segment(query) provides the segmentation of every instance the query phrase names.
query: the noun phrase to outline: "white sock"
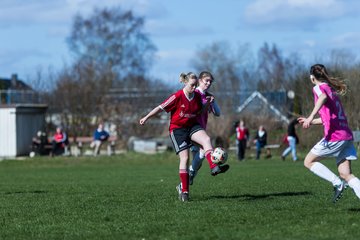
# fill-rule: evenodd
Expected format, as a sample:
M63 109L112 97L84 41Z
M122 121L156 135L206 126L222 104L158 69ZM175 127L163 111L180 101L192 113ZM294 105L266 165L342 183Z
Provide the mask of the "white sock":
M205 157L205 152L204 152L200 150L199 154L199 158L202 159Z
M310 169L313 173L327 181L331 182L333 186L341 184L341 179L330 170L324 165L319 162L315 162Z
M353 189L357 197L360 198L360 180L356 177L353 178L348 181L348 185Z

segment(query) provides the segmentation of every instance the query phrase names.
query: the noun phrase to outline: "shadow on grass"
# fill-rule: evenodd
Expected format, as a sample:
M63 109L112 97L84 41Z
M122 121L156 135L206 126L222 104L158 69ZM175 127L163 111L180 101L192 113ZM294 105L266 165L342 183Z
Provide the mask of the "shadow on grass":
M360 208L350 208L349 211L352 212L360 212Z
M34 191L22 191L8 192L4 192L4 195L8 195L21 194L44 194L49 192L47 191L36 190Z
M257 195L249 194L238 195L222 196L211 196L207 199L244 199L245 201L258 200L265 199L273 197L280 197L299 196L312 195L312 193L307 191L303 192L285 192L277 193L261 194Z

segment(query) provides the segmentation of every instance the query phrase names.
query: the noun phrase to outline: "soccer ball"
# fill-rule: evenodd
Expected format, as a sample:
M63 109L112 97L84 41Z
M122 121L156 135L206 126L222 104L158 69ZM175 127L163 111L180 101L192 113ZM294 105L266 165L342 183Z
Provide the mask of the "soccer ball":
M224 148L218 147L216 147L213 151L212 155L211 156L211 161L216 164L223 164L227 161L228 155Z

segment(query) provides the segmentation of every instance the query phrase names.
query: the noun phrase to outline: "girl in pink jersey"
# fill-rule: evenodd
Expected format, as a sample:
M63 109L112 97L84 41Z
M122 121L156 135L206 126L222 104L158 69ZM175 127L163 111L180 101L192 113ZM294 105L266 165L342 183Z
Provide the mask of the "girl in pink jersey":
M210 165L212 175L216 175L223 172L223 168L211 162L212 147L210 138L202 127L198 123L197 116L207 109L213 100L210 96L205 106L203 106L200 93L195 92L195 89L198 84L198 80L195 74L191 72L187 74L182 73L180 76L180 82L184 83L184 88L173 94L161 104L153 109L144 117L140 120L140 124L144 125L148 119L163 111L170 112L170 121L169 132L174 148L180 159L179 168L179 174L182 188L178 198L182 201L189 201L189 175L188 173L189 149L192 145L192 142L196 142L197 144L201 145L205 152L205 156Z
M199 85L195 91L200 93L203 105L206 105L209 97L213 97L213 95L208 92L214 80L213 76L210 72L206 71L202 71L199 75ZM205 156L205 150L197 146L193 146L191 149L193 157L192 163L189 168L189 173L190 177L189 182L191 186L195 177L202 164L202 162ZM203 129L206 130L208 119L209 112L216 116L220 116L221 112L219 107L214 99L210 104L208 110L203 112L199 115L197 117L198 122ZM221 166L222 172L226 172L229 168L229 165L225 165ZM181 185L177 188L180 189Z
M329 76L324 65L320 64L314 64L310 70L310 80L314 85L313 90L315 105L309 117L302 117L298 118L299 122L304 128L308 128L312 125L318 125L322 124L324 129L324 136L311 150L305 158L304 165L315 174L331 183L334 187L334 192L333 201L334 203L341 198L343 191L346 186L346 182L354 191L357 197L360 198L360 180L351 173L351 160L357 160L356 151L353 144L353 139L352 132L348 126L347 120L341 103L338 95L345 95L347 87L344 82ZM340 178L324 165L319 162L323 157L335 157ZM316 113L320 114L320 118L315 118Z

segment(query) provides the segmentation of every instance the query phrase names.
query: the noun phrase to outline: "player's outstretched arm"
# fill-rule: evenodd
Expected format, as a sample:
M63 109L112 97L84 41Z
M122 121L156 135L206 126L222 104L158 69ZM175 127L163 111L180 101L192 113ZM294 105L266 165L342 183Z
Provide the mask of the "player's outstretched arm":
M317 119L312 119L314 120L310 123L313 125L321 125L322 123L322 122L321 118L315 118Z
M320 123L319 123L319 119L314 119L315 116L323 105L326 102L327 98L326 94L321 94L318 99L310 115L305 119L302 119L301 122L299 117L299 122L302 124L303 128L309 128L311 124L320 124L322 123L320 118Z
M321 118L311 119L310 117L308 118L304 117L300 117L298 118L299 124L300 124L304 127L302 128L309 128L311 124L312 125L321 125L322 123L322 122ZM306 125L307 124L309 125Z
M152 110L144 117L140 119L139 123L142 125L144 125L146 121L150 118L154 116L160 112L163 111L161 107L160 109L160 106L158 106L156 107Z

